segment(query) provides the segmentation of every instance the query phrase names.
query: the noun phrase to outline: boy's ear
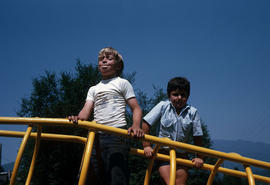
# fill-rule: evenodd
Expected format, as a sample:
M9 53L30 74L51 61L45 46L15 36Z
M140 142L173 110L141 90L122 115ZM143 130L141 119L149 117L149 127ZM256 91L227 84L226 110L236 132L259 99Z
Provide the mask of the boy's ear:
M115 65L116 63L116 67L117 71L121 70L122 67L120 62L116 62Z
M116 62L116 69L119 70L121 69L121 64L118 62Z

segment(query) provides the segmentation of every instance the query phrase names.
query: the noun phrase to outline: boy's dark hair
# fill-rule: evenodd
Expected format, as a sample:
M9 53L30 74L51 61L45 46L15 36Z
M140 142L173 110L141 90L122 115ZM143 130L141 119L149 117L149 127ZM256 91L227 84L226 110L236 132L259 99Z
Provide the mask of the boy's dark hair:
M102 49L101 49L98 55L98 58L99 60L100 56L105 55L105 56L112 55L115 57L115 61L118 66L117 71L117 76L120 76L121 75L124 68L124 64L122 55L115 49L111 47L106 47Z
M172 78L168 83L167 88L167 94L169 98L171 92L178 89L181 91L185 91L188 99L189 95L190 95L190 82L184 77L174 77L176 78Z

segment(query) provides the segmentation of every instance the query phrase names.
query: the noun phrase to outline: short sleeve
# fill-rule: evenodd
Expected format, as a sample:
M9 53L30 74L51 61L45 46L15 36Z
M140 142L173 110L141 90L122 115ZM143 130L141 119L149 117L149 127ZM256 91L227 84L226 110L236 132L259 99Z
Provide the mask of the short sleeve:
M153 108L152 109L147 115L145 115L143 119L150 125L152 126L155 122L160 119L162 112L162 108L164 103L162 102L159 103Z
M122 92L125 99L127 100L131 98L135 97L135 94L132 86L129 81L125 80L123 80L121 87Z
M198 112L196 111L194 116L193 123L193 136L201 136L203 135L202 126L201 119Z
M94 94L95 90L94 92L94 86L90 87L87 94L86 101L90 101L94 102Z

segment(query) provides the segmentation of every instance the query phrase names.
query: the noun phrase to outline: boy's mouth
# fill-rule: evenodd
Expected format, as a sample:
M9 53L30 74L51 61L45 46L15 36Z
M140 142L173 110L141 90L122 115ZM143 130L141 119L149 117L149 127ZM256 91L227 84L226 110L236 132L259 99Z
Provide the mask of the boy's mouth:
M176 103L177 106L182 106L183 104L183 102L181 101L179 101L177 102Z
M106 66L101 66L102 69L107 69L108 68L107 64Z

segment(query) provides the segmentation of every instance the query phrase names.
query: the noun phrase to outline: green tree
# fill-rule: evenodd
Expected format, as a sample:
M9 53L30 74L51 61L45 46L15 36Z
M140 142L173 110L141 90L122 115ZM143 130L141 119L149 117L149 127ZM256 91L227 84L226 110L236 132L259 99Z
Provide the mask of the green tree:
M248 182L246 178L242 178L228 175L225 174L222 179L222 184L227 185L244 185L248 184ZM235 170L240 170L237 168L237 167L233 169Z
M9 181L8 183L8 178L7 175L5 179L3 175L1 175L0 182L1 185L8 185ZM2 166L0 166L0 172L4 172L4 170Z
M45 75L33 80L33 89L29 98L22 98L21 109L17 114L20 116L31 117L42 117L63 118L69 115L77 114L84 104L86 94L90 86L97 84L101 78L97 66L90 65L82 65L78 59L74 74L63 72L59 76L50 72L45 72ZM34 175L32 181L33 184L43 185L58 185L73 184L76 182L83 150L83 146L80 144L52 141L41 141L37 162ZM19 170L20 179L18 183L24 184L31 159L34 143L31 139L27 146L26 152L24 153L22 163ZM51 127L47 126L42 128L43 132L57 133L62 134L71 134L84 136L86 135L86 131L82 129L73 129L65 127Z

